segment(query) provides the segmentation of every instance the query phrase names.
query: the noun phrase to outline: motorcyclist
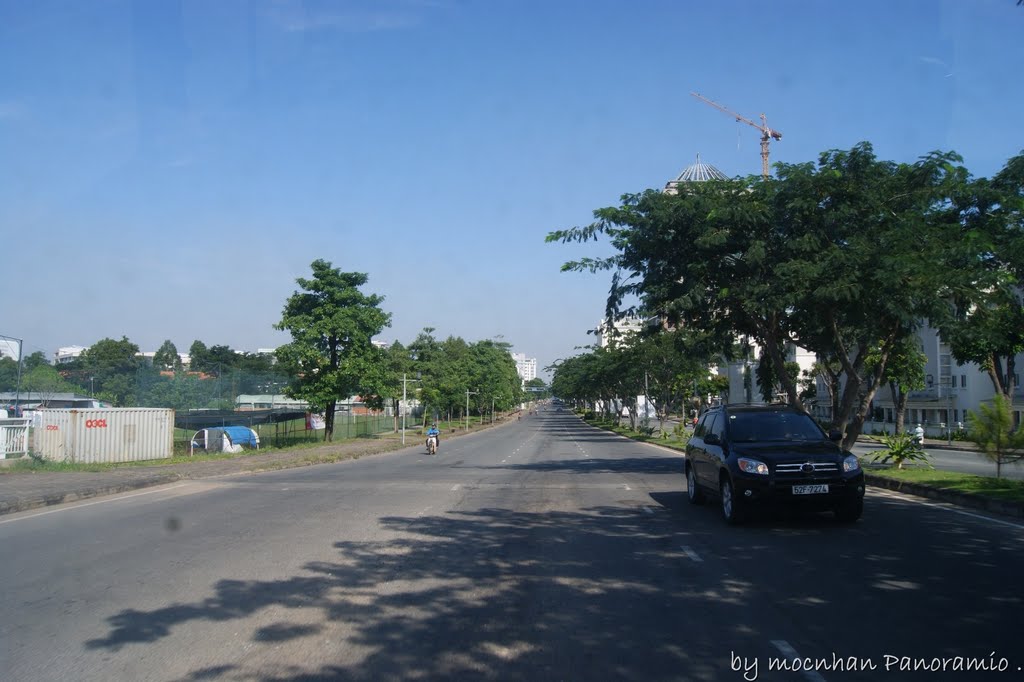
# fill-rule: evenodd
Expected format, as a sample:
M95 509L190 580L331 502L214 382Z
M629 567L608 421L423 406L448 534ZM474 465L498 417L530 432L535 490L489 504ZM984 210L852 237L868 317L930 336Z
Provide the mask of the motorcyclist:
M435 422L427 432L427 441L434 436L436 445L439 447L440 443L440 432L437 426Z
M923 445L924 437L924 430L920 424L918 424L914 431L913 436L913 440L915 444L919 446Z

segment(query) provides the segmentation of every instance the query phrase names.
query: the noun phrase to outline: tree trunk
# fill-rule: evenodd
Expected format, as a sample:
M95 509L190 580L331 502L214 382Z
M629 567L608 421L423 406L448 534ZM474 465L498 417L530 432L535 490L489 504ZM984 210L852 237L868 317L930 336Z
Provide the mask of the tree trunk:
M877 390L880 385L887 358L887 351L881 351L881 358L869 384L863 394L854 390L853 395L860 398L860 407L849 423L843 443L843 447L848 450L852 448L863 429L864 423L872 401ZM847 388L851 387L848 381Z
M1015 388L1015 355L1009 354L1006 358L1006 370L1005 395L1012 404L1012 398Z
M909 398L909 391L900 391L899 400L896 406L896 424L895 429L896 433L900 433L904 430L905 422L906 408Z
M1002 379L1001 369L1002 367L999 356L993 352L986 369L993 384L995 393L1000 393L1006 396L1007 394Z
M766 349L773 364L774 374L781 384L787 395L787 400L788 404L801 410L804 411L804 407L798 396L796 385L787 374L785 367L785 358L779 345L774 338L766 339Z
M330 400L325 407L325 434L324 438L325 442L332 442L335 422L335 416L336 400Z

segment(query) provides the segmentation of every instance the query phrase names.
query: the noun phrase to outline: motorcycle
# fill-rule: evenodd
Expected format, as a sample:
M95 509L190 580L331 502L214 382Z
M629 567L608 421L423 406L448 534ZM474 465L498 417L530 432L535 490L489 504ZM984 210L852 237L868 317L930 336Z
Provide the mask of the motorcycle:
M427 453L430 455L436 455L437 451L437 437L432 435L427 438L426 443Z

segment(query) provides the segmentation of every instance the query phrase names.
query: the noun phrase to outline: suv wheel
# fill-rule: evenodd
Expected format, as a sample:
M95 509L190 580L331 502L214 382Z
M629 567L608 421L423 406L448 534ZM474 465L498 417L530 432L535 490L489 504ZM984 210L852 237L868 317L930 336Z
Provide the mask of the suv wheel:
M720 499L723 516L727 523L734 525L741 523L744 519L741 499L736 495L731 481L727 476L723 476L720 485Z
M863 510L863 498L843 504L835 509L834 513L837 520L844 523L851 523L856 521L862 516Z
M692 466L687 464L686 470L687 478L687 492L690 503L697 505L702 504L705 500L704 492L700 489L697 483L694 470Z

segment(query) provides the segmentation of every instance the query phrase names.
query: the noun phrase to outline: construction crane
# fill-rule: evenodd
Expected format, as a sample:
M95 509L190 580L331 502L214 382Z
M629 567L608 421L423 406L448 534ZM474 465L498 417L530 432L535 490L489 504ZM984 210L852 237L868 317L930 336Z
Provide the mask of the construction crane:
M771 128L767 125L765 113L760 115L762 123L759 125L753 121L740 115L717 103L695 92L691 92L690 94L719 110L735 118L737 122L743 122L757 129L761 132L761 144L762 174L764 178L769 178L769 145L771 140L780 140L782 137L782 133Z

